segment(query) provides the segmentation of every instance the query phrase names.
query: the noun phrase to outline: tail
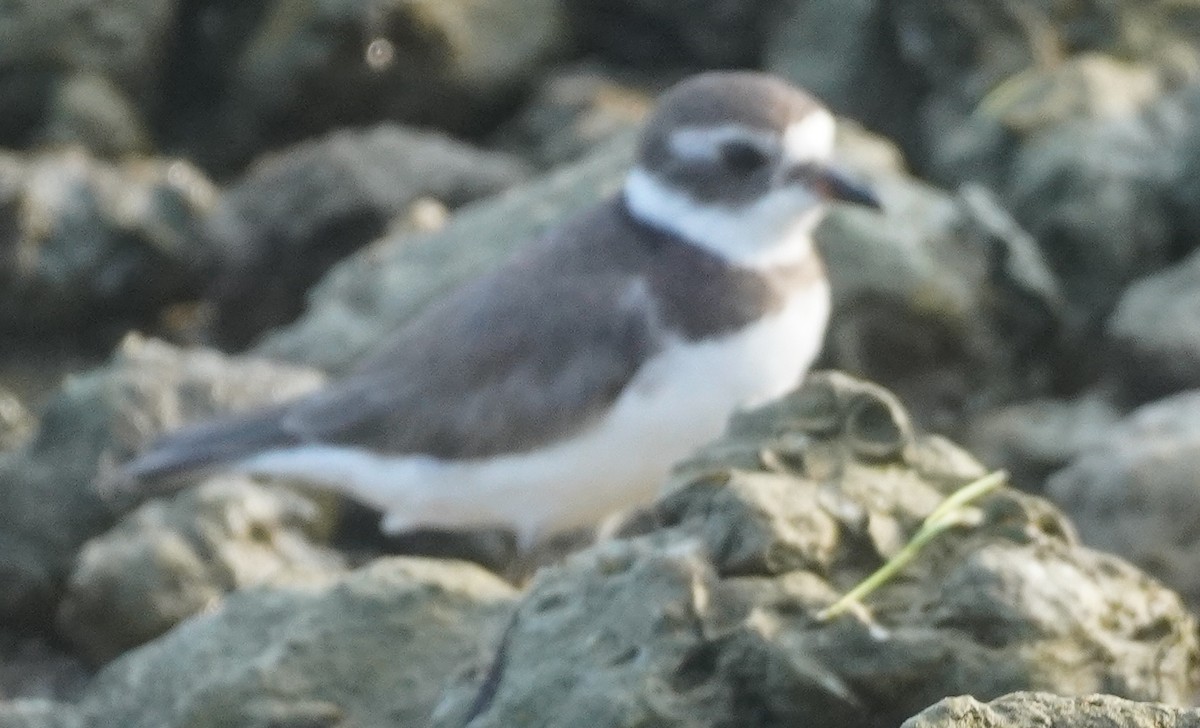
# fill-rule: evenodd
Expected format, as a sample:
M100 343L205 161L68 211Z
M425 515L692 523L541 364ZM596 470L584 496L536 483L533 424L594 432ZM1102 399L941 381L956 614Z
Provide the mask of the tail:
M282 406L269 409L224 417L188 426L160 437L143 452L132 460L104 475L97 481L97 489L104 495L171 490L181 484L179 476L231 464L262 451L295 443L298 439L283 427L285 410Z

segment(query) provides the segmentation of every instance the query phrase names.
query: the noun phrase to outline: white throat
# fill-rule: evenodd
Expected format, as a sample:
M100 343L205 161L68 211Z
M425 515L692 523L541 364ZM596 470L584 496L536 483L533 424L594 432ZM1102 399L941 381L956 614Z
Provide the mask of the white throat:
M639 166L632 169L626 179L623 191L625 201L631 213L642 222L674 234L691 243L699 246L738 266L760 270L801 262L813 253L812 234L823 214L823 206L815 199L793 188L776 189L752 204L737 208L703 205Z

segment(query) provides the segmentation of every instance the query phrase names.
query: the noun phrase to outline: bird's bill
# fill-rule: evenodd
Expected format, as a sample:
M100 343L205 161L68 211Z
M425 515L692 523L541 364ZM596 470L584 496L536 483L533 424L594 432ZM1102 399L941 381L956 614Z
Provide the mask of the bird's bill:
M853 179L840 170L826 166L820 170L816 177L816 186L818 193L827 200L841 202L863 206L875 210L882 210L882 205L875 191L865 183Z

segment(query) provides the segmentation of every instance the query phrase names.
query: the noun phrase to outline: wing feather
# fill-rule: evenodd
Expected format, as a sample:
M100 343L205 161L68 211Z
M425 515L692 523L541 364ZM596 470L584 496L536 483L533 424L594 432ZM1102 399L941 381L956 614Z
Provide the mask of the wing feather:
M527 276L493 276L436 307L401 332L387 348L346 379L289 407L283 427L299 441L354 445L388 453L422 453L444 458L474 458L527 450L577 431L598 416L615 398L655 348L654 321L638 296L639 280L627 274L580 273L539 280L538 290L515 290ZM490 308L486 301L508 302Z
M122 470L130 482L198 468L227 464L269 449L307 444L347 445L392 454L425 454L443 458L476 458L528 450L571 434L595 419L616 397L658 347L662 333L645 280L645 251L630 242L628 231L611 224L618 204L611 200L561 228L501 267L435 304L392 336L388 343L347 377L298 400L190 426L165 436Z

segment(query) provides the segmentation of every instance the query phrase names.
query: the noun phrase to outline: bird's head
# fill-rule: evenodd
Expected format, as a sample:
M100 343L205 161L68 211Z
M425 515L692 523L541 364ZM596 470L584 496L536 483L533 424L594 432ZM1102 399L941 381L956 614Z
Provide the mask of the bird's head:
M826 202L835 200L878 208L879 202L869 189L852 181L831 165L836 121L827 109L812 97L779 78L755 72L709 72L684 80L665 93L643 134L636 166L631 170L623 192L629 211L643 223L668 231L740 265L758 268L790 263L811 253L810 234L822 217Z

